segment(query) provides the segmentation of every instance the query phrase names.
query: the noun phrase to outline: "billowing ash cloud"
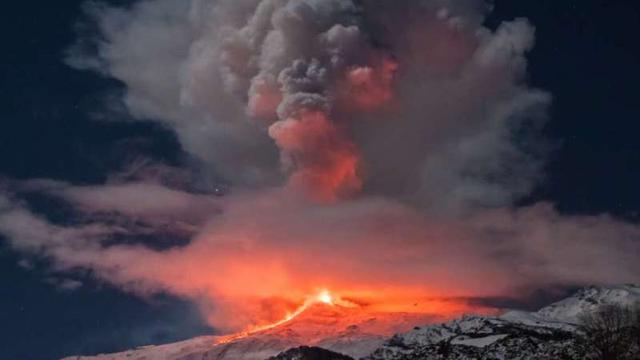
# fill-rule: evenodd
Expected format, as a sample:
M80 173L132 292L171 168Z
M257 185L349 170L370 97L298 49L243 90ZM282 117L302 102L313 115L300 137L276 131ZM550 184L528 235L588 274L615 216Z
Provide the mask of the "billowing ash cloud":
M498 296L543 286L639 281L640 267L637 263L640 227L608 217L560 216L549 203L517 208L513 203L529 193L541 175L545 147L535 134L545 121L550 94L526 86L526 53L534 44L534 27L523 18L503 23L493 31L482 24L490 6L475 0L389 1L365 0L147 0L122 9L89 2L85 8L100 30L99 39L82 39L69 52L67 61L74 67L98 71L127 85L123 101L133 118L154 119L174 128L184 148L235 187L229 196L196 195L169 188L148 177L132 183L115 180L103 186L84 187L44 180L13 184L17 191L37 191L62 199L84 213L91 220L75 226L50 223L16 200L15 191L6 191L0 202L0 230L16 249L49 257L58 270L90 268L101 278L140 293L166 291L196 300L215 326L231 329L273 321L317 289L328 288L359 303L395 309L433 297ZM165 250L108 241L116 234L133 236L149 229L181 229L193 237L188 245ZM113 214L136 222L112 221Z
M97 54L85 54L80 45L70 52L69 62L79 68L94 68L127 84L126 103L134 117L158 119L175 128L186 149L202 158L236 185L269 186L283 181L279 162L291 176L289 180L326 197L354 195L364 188L365 192L400 197L441 210L475 205L504 205L529 191L539 171L540 162L534 155L540 150L523 140L517 145L512 138L514 133L536 127L543 119L550 95L528 88L522 81L526 68L525 52L533 46L533 28L523 19L503 24L494 32L481 26L486 8L480 1L403 1L391 3L372 1L166 1L140 2L129 9L113 9L91 4L86 6L103 30Z

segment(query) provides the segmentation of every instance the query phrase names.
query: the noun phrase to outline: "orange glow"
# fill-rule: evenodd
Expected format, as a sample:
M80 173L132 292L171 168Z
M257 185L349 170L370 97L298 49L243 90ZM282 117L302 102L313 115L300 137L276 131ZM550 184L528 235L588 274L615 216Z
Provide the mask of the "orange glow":
M317 300L325 304L332 305L333 305L333 298L331 294L328 291L324 290L317 296Z
M310 203L307 199L292 195L288 189L280 189L261 196L236 195L224 214L214 220L187 246L162 252L145 251L135 258L144 258L144 263L131 260L116 248L110 253L111 258L125 259L129 265L121 275L126 278L152 278L161 281L162 286L173 293L200 300L204 315L215 328L229 333L241 331L257 331L288 322L306 308L308 302L358 310L362 313L415 313L447 318L469 312L486 311L459 299L466 297L490 296L483 284L492 283L491 292L505 287L504 271L476 265L464 251L455 251L456 257L439 256L453 246L455 250L465 234L439 228L441 224L416 215L409 209L385 201L379 203L357 199L334 203Z
M226 343L261 332L272 329L287 323L293 320L309 309L312 306L319 303L334 307L334 299L330 293L326 290L324 290L314 296L308 297L308 299L293 311L288 313L281 319L272 323L261 325L256 325L250 326L245 330L238 333L222 337L218 340L218 344Z
M350 195L360 190L362 182L358 175L359 155L355 146L338 125L330 121L325 114L319 111L302 110L298 116L276 122L269 130L270 136L274 139L284 155L283 160L286 166L293 169L289 182L294 188L300 188L317 200L331 202Z
M455 251L456 257L441 256L451 245L457 250L463 234L440 228L441 224L416 215L409 209L392 203L355 200L327 204L309 203L284 188L269 194L246 196L236 195L224 214L214 220L187 246L159 253L146 250L135 257L145 259L137 263L114 248L109 257L126 260L129 265L121 275L125 278L152 278L161 281L162 286L173 293L199 300L204 314L215 328L228 333L260 331L282 325L295 318L312 304L332 305L337 308L357 310L361 314L384 314L403 313L422 314L446 319L470 312L491 311L468 303L462 298L490 296L483 284L492 283L491 292L505 287L504 272L486 267L480 267L463 251Z
M392 83L398 68L397 62L390 58L384 58L377 67L364 66L352 68L346 75L346 82L344 92L345 102L362 110L374 110L388 102L393 98L393 94Z
M367 330L380 335L390 336L396 331L405 331L416 325L423 325L427 322L447 320L462 313L472 311L476 313L491 314L496 313L490 309L469 306L463 302L449 299L437 298L403 298L396 296L385 301L383 292L379 294L367 293L374 298L349 299L336 296L327 290L322 290L312 296L308 296L304 302L292 311L288 312L280 319L271 323L250 326L240 332L218 338L216 344L222 344L232 342L258 333L267 332L274 329L291 324L304 315L311 318L313 326L321 326L325 324L330 327L336 327L338 323L354 321L354 315L358 318L379 318L379 324ZM305 329L304 321L300 321L300 324L296 326L298 330L313 332L318 330ZM335 311L328 311L329 308L337 308ZM362 292L359 296L367 296ZM369 303L373 300L379 302ZM328 309L323 310L322 305Z

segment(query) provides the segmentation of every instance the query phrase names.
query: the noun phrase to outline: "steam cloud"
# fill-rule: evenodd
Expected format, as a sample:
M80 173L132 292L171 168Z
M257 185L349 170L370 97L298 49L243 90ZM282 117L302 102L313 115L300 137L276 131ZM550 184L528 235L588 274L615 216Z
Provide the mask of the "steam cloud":
M276 319L292 304L321 287L336 289L342 294L371 301L392 298L496 296L544 286L639 281L640 227L606 216L562 216L547 202L520 208L513 204L532 190L543 169L545 148L535 132L544 123L551 95L526 85L526 52L534 46L534 27L522 18L490 30L482 24L491 7L478 0L393 1L357 0L146 0L123 9L90 2L85 8L100 30L100 38L81 39L69 52L68 63L77 68L94 70L126 84L125 105L133 118L158 120L174 129L185 149L234 186L233 193L220 198L168 188L155 178L89 187L45 180L15 184L22 191L38 191L65 200L94 220L80 225L57 225L30 211L8 190L0 199L0 230L17 250L51 258L57 271L88 267L103 279L140 293L166 291L196 300L215 326L231 330ZM161 228L193 235L189 244L163 251L142 245L108 244L111 236ZM145 224L133 226L112 221L113 214Z

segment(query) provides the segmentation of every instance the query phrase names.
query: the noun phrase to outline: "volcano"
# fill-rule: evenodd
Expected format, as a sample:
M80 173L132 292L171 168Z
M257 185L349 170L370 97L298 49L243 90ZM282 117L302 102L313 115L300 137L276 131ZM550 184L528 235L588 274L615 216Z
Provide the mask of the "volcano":
M497 316L468 315L452 320L436 315L409 313L372 313L361 307L340 306L329 302L315 302L289 321L269 329L232 338L228 337L205 336L173 344L144 347L115 354L86 357L79 356L69 357L62 360L129 360L133 359L162 360L262 360L277 356L276 359L314 359L318 358L341 359L340 354L357 359L379 360L448 359L466 360L477 359L514 358L512 354L518 354L518 359L583 359L585 355L577 343L577 325L580 315L604 305L630 306L640 301L640 286L630 285L584 288L569 297L534 312L508 310ZM442 357L442 348L447 349L449 355Z
M357 359L391 360L428 359L441 359L443 345L447 348L451 356L446 358L462 360L473 359L513 358L508 354L520 354L519 359L561 358L572 359L583 359L584 355L577 344L576 327L580 315L603 305L631 305L640 301L640 286L636 285L613 286L584 288L573 295L534 312L518 311L506 311L499 316L468 315L446 322L444 316L410 313L372 313L361 307L351 307L322 302L315 302L291 320L269 329L249 334L230 337L205 336L173 344L144 347L115 354L86 357L78 356L69 357L62 360L195 360L229 359L238 360L262 360L274 357L278 359L314 359L323 354L340 354Z

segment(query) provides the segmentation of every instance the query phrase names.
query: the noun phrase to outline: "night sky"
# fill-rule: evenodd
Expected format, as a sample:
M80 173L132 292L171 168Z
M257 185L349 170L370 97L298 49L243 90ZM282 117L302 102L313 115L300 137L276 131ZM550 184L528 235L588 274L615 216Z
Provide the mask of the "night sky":
M554 148L545 172L545 179L524 203L550 200L565 214L594 214L604 212L635 220L640 216L640 149L638 142L640 103L637 86L640 82L640 2L624 0L538 0L522 1L496 1L495 11L488 20L488 26L517 17L527 17L536 27L536 46L529 56L529 84L553 93L549 122L543 132ZM99 184L136 154L172 165L183 165L190 160L171 131L151 122L119 122L117 111L102 117L104 96L120 89L122 85L93 73L74 70L63 63L64 50L74 41L82 15L80 0L13 2L3 11L2 28L4 48L0 64L0 177L14 179L49 178L80 184ZM116 351L146 344L174 341L212 332L189 302L167 296L140 299L92 279L90 274L80 275L85 285L77 289L62 290L45 260L26 263L0 241L0 351L2 359L34 360L58 358L65 355ZM64 211L42 199L32 199L53 216L65 217Z

